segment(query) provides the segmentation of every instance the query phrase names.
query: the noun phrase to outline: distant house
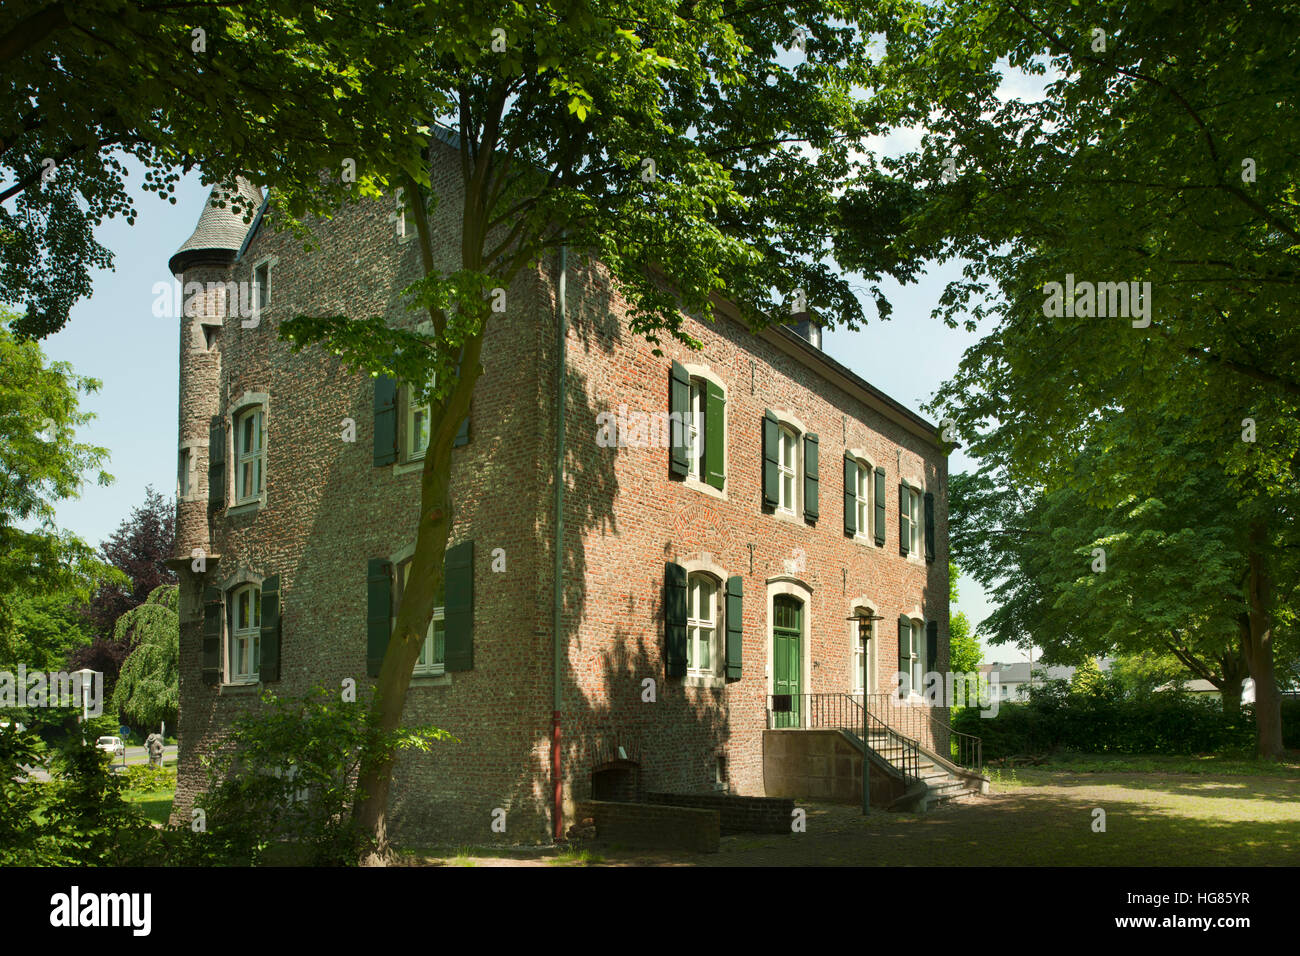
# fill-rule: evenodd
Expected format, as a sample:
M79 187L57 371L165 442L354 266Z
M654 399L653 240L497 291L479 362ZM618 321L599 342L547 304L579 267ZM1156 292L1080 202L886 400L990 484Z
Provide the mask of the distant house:
M1071 680L1076 670L1073 666L1044 666L1040 664L1033 665L1032 672L1030 662L1003 663L995 662L979 666L980 673L988 678L991 684L998 688L996 692L1000 701L1022 701L1028 699L1030 686L1041 685L1050 680ZM1112 660L1104 658L1098 661L1098 668L1103 674L1110 670Z
M1218 687L1208 680L1202 679L1183 681L1182 686L1184 691L1197 697L1213 700L1221 700L1222 695ZM1253 679L1247 678L1243 681L1241 703L1254 703L1255 697ZM1173 682L1157 687L1157 691L1164 691L1173 689Z

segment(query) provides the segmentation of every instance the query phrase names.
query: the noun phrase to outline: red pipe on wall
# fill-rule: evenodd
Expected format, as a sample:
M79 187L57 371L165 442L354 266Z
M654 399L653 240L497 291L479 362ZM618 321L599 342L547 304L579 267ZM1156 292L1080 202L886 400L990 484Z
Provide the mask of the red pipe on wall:
M558 709L553 712L551 743L551 766L553 782L553 814L554 838L557 842L563 838L562 789L561 768L561 753L560 749L561 737L561 713Z

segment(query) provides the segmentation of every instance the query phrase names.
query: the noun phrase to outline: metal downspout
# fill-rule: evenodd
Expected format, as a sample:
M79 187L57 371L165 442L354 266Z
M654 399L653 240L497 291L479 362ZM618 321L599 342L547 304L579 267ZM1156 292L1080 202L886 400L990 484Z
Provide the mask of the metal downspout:
M564 495L565 413L567 370L567 301L566 297L567 245L562 241L559 250L558 305L559 309L558 323L555 488L555 527L553 585L553 702L551 748L551 766L553 781L553 837L557 842L563 838L562 782L561 769L561 713L562 629L564 534Z

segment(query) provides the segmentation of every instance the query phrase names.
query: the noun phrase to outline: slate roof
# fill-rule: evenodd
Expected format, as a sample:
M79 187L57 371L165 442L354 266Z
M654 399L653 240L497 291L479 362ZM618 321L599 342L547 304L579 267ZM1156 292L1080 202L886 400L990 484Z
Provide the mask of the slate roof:
M233 260L256 223L256 217L263 207L264 199L261 190L240 176L233 187L214 185L193 233L169 260L169 268L174 275L183 272L189 262L205 254L216 252L229 254L229 258ZM243 208L236 213L231 201L235 197L241 199ZM214 206L214 199L226 201L225 207ZM248 221L244 220L245 211L250 217Z

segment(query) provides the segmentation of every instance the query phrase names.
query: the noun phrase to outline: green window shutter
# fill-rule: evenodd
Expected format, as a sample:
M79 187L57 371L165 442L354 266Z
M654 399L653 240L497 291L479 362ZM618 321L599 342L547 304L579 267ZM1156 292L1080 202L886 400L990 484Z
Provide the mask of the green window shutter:
M926 670L931 671L937 671L938 645L938 621L926 621Z
M878 546L883 546L886 542L886 520L887 516L886 501L886 488L885 471L883 467L876 467L874 474L874 486L875 502L874 510L875 520L875 541Z
M392 632L392 564L385 559L375 558L369 560L367 578L367 674L371 677L378 677Z
M467 414L460 427L456 435L453 443L453 447L460 447L468 444L470 437L470 416Z
M215 415L211 421L209 442L208 487L209 509L215 511L224 507L226 483L225 463L226 459L226 432L223 418Z
M911 620L905 616L900 616L899 621L898 657L899 663L899 669L902 673L910 675L911 647Z
M677 476L686 476L689 472L687 428L690 412L690 380L687 371L680 363L673 360L670 373L670 428L671 438L670 461L670 474Z
M375 379L374 392L374 465L381 466L394 463L397 458L397 381L386 376L380 376Z
M666 676L671 677L683 677L687 672L687 571L681 566L670 562L665 564L665 590L664 599Z
M205 684L212 686L219 685L222 676L221 655L221 645L223 632L224 604L221 592L217 588L207 587L204 591L203 602L202 661L202 678Z
M445 671L464 671L473 669L473 608L474 596L473 541L467 541L447 549L444 562L445 598Z
M723 390L715 382L705 380L705 405L706 409L704 431L705 446L704 453L704 472L707 483L721 491L724 486L725 422L724 412L725 400Z
M856 523L856 480L858 466L854 460L846 456L843 462L844 488L844 534L852 537L857 532Z
M778 465L779 443L779 429L777 417L770 411L766 409L762 423L762 501L764 508L775 509L779 503L778 488L779 472Z
M742 674L743 628L743 584L741 576L733 576L728 578L726 585L726 638L725 653L726 681L740 680Z
M900 553L904 556L909 555L910 531L910 499L908 486L900 482L899 489L900 515L900 528L899 539Z
M819 516L819 504L818 495L819 483L818 436L814 434L807 434L804 438L804 520L815 523Z
M264 579L261 587L259 679L264 682L277 681L281 679L280 664L281 636L280 584L278 575L272 575Z
M924 538L925 558L927 562L933 562L935 558L935 528L934 495L927 491L924 495Z

